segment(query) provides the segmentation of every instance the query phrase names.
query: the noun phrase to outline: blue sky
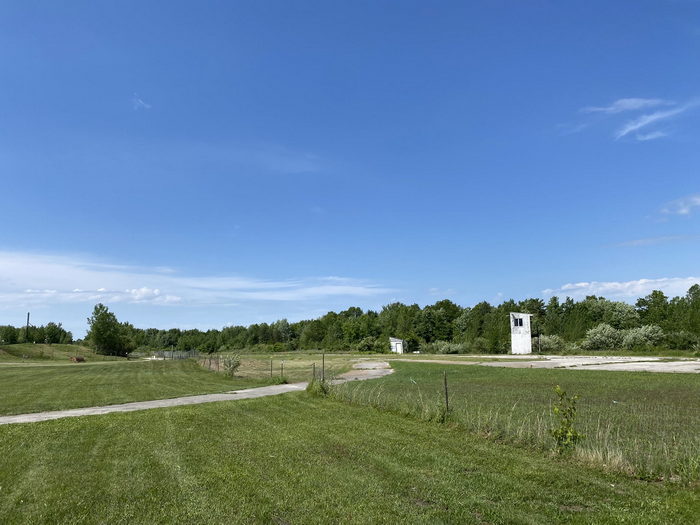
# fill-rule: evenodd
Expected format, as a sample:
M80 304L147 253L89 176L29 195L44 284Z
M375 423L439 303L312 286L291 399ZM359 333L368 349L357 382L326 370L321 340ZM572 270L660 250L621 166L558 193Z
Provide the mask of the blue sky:
M0 3L0 323L20 324L29 309L36 324L58 320L81 336L94 303L100 301L137 326L219 328L225 325L314 317L353 305L376 309L395 300L424 305L446 297L467 307L481 300L597 294L630 301L656 287L677 296L700 278L700 3L692 1L562 2L272 2L24 2Z

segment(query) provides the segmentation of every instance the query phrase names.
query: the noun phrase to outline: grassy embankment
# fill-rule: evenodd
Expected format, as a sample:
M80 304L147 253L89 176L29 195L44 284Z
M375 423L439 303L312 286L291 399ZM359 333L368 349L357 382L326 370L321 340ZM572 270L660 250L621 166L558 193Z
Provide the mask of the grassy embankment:
M84 357L90 361L116 361L125 359L123 358L95 354L93 350L85 346L75 345L53 344L54 345L42 344L22 343L24 344L0 345L0 363L14 363L34 361L50 362L51 361L68 361L70 357L79 356Z
M301 393L269 398L63 420L0 427L0 513L5 523L390 523L564 523L691 523L698 515L698 491L672 484L648 483L554 459L546 455L488 441L453 427L427 423L370 408L316 398Z
M49 364L37 361L20 365L0 365L0 414L5 415L130 402L227 391L268 384L270 380L239 377L230 378L222 374L211 373L189 360L174 360L176 361L101 362Z
M554 401L553 386L558 384L571 394L580 394L576 427L587 436L574 452L580 460L644 478L695 480L700 478L700 377L694 374L668 374L664 373L523 369L393 362L396 373L377 381L342 385L335 390L338 398L428 419L439 413L443 400L443 371L447 369L450 398L450 420L473 432L503 441L523 444L538 449L549 449L553 442L549 432L554 422L550 407Z

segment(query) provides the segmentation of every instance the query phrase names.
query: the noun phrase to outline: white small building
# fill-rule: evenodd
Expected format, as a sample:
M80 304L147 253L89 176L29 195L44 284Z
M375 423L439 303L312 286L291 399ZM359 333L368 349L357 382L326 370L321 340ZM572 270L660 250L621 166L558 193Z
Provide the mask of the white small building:
M532 314L522 313L515 313L511 312L510 315L511 341L511 354L532 354L531 339L531 319Z
M390 337L391 352L399 354L405 353L406 349L406 342L401 339Z

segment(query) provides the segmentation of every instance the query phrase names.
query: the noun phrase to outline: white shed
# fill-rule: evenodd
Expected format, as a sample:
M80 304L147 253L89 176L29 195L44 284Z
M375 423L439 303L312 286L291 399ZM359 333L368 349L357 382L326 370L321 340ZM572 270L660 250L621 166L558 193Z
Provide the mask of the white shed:
M511 341L511 354L532 354L531 339L531 314L523 313L515 313L511 312L510 315Z
M406 342L401 339L390 337L391 352L399 354L403 354L406 350Z

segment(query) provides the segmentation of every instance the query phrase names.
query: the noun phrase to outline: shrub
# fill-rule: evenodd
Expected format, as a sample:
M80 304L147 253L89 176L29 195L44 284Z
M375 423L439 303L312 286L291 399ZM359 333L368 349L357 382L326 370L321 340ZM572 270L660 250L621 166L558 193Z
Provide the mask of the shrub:
M369 336L364 338L354 345L354 350L359 352L378 353L390 353L390 346L387 338L378 338L371 336Z
M364 338L355 344L355 351L362 352L373 352L375 343L376 342L374 337L369 336Z
M555 393L558 397L558 401L553 406L552 410L555 415L559 417L558 425L550 430L551 435L554 436L556 449L559 454L570 452L576 445L581 440L585 437L574 428L574 424L576 419L576 405L579 395L568 396L566 392L558 385L553 388Z
M230 357L225 357L223 361L224 369L227 376L233 377L241 365L241 361L239 355L235 355Z
M490 349L487 338L482 337L477 337L469 344L471 352L478 353L489 353Z
M438 353L443 354L455 354L466 353L469 348L465 345L458 343L453 343L441 341L438 347Z
M326 397L330 394L331 386L329 381L316 379L315 378L307 385L306 390L309 394L320 397Z
M700 341L696 335L686 331L677 331L675 332L666 333L665 342L669 348L677 350L690 350Z
M431 343L425 343L420 346L420 351L423 353L446 354L454 354L467 353L470 349L469 345L461 343L453 343L445 341L436 341Z
M571 343L566 343L564 353L572 355L576 355L581 353L582 349L582 348L578 343L574 342L569 342Z
M624 331L622 343L622 347L626 349L644 349L659 345L664 340L664 334L661 328L655 325L646 325L636 328L632 328Z
M547 353L556 352L564 350L566 345L565 341L558 335L541 335L538 343L537 338L533 338L532 344L534 349L539 349L539 351Z
M619 349L622 343L623 333L609 325L604 323L588 330L584 339L581 345L585 350L598 350Z

